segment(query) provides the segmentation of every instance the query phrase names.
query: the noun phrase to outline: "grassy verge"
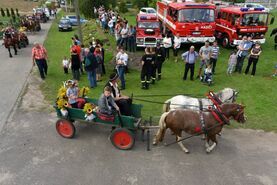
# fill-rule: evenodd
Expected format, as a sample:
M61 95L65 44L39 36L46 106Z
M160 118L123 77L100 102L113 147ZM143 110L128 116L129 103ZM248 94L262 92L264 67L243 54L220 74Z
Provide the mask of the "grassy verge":
M272 24L267 34L267 41L263 48L263 52L259 60L257 67L257 72L255 77L235 74L230 77L226 75L228 56L232 49L221 49L221 53L218 62L214 79L215 84L211 87L204 85L197 81L181 81L184 70L184 65L180 58L178 63L173 62L173 57L164 63L162 79L156 84L151 86L149 91L140 90L140 72L132 69L130 73L126 75L127 82L126 85L127 89L122 93L128 95L134 94L134 98L136 95L165 94L187 94L203 95L209 90L218 91L226 87L236 88L240 91L238 102L242 102L247 106L246 113L248 117L248 121L246 125L241 125L234 123L232 127L240 127L256 129L262 129L268 131L277 131L277 116L276 112L277 92L277 79L271 77L274 67L277 62L276 49L274 52L273 43L273 38L269 36L271 30L277 26L276 20L273 26ZM65 55L69 56L69 47L71 43L70 39L74 32L58 32L57 23L54 23L51 28L45 44L48 50L51 63L50 62L49 73L46 82L42 87L47 99L53 101L55 98L57 90L60 86L62 81L69 79L71 75L64 75L62 70L61 63L62 57ZM88 35L90 33L96 38L109 40L104 47L108 49L106 53L106 65L108 65L108 74L112 70L112 66L107 64L112 57L115 50L114 38L108 35L104 35L100 28L92 21L84 31L87 41L89 40ZM162 107L160 104L152 104L136 101L135 102L144 104L143 112L143 116L146 120L150 116L160 116ZM94 89L90 92L90 97L98 98L107 79L107 74L103 79L98 88ZM172 96L157 96L159 97L143 98L145 99L163 102ZM130 24L134 24L135 18L134 14L129 13L124 16L129 20ZM82 76L80 86L88 84L86 76ZM186 45L179 54L189 48ZM244 61L244 70L247 64L247 60ZM142 55L142 51L138 51L138 55ZM195 68L197 72L198 64ZM273 14L277 15L276 10ZM172 57L172 50L170 53Z

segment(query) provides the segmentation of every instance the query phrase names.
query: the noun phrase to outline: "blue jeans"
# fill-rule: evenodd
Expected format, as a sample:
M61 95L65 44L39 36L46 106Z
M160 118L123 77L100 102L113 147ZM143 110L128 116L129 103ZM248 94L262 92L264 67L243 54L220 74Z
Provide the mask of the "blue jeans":
M39 72L42 79L45 79L45 75L47 75L47 70L48 68L47 63L45 59L37 59L35 60L37 67L38 65Z
M95 69L92 71L87 71L89 83L91 88L93 88L97 86L96 77L96 70Z
M124 89L125 89L125 80L124 76L125 72L125 66L118 66L117 69L118 73L121 83L121 88Z

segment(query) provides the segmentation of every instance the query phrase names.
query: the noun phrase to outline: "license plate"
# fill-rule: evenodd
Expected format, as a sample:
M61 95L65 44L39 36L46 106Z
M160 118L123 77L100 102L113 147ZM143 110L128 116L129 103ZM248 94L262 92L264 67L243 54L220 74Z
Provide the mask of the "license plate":
M193 32L194 35L200 35L202 33L200 32Z

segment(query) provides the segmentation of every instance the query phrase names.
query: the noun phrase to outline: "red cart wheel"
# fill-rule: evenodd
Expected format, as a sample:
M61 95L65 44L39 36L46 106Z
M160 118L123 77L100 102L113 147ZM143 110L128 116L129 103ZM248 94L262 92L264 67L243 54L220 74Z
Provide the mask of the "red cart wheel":
M69 121L64 119L59 119L56 123L56 129L57 131L62 137L67 138L73 138L75 134L75 127L72 123L72 122Z
M133 133L127 129L123 128L118 128L114 130L113 131L111 134L110 139L113 145L117 148L121 150L126 150L130 149L134 146L135 142L135 139Z

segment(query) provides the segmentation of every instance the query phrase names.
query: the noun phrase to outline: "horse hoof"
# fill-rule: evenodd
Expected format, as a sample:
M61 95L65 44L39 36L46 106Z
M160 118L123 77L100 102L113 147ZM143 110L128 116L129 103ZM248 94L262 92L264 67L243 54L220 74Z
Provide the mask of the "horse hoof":
M11 58L14 57L10 55L9 57Z
M210 149L206 149L206 153L208 154L212 151Z
M191 152L187 150L188 151L183 151L186 153L184 154L189 154Z

